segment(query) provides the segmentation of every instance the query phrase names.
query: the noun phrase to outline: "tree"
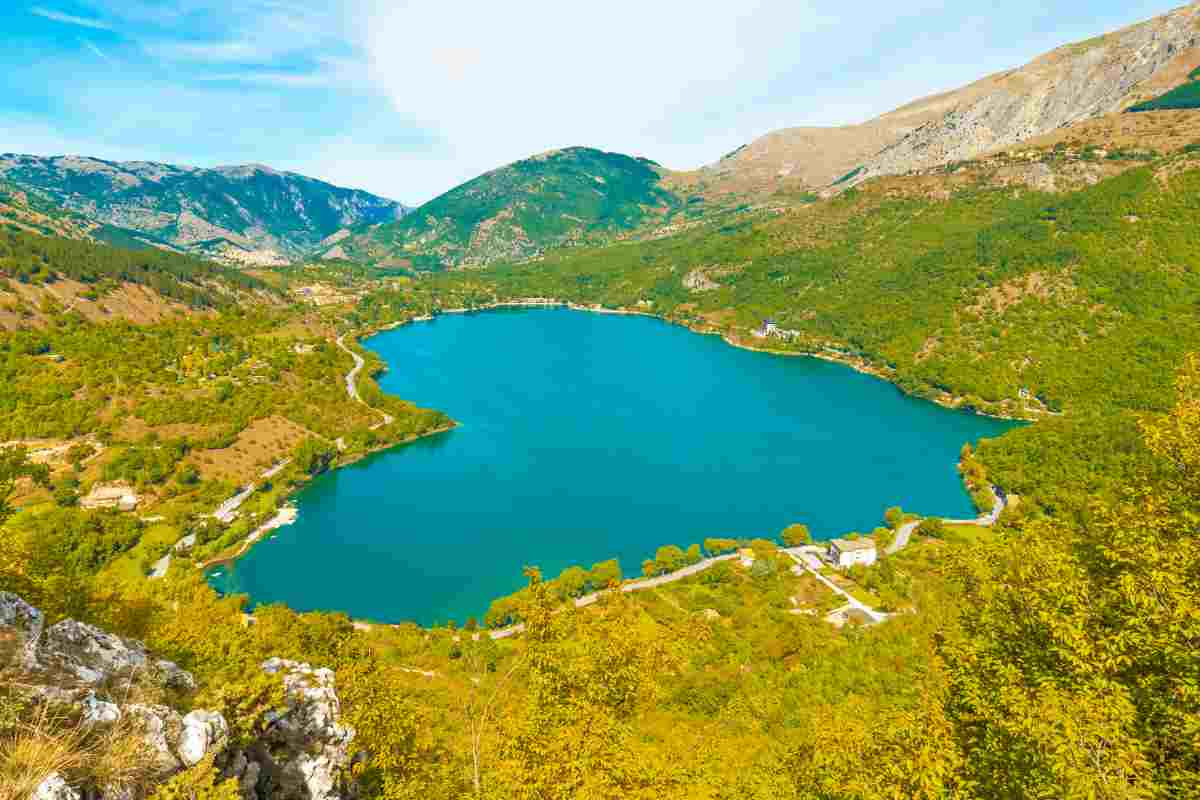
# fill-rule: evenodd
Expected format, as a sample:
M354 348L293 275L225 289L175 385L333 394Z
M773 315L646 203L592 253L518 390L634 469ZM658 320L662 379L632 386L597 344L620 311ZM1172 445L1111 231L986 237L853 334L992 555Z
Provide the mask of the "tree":
M812 538L809 529L807 525L797 523L790 525L782 531L781 538L785 546L791 548L812 544Z
M617 558L593 564L588 580L588 587L590 591L598 591L620 583L622 579L622 572Z
M943 538L945 534L945 528L943 520L937 517L929 517L922 520L917 527L915 532L919 535L934 538Z
M889 508L885 511L884 518L885 522L888 527L894 530L898 528L904 522L904 511L898 506Z
M309 475L315 475L325 471L329 467L337 451L330 445L314 437L309 437L303 441L296 451L294 459L296 464L300 470Z
M38 485L47 486L49 482L49 470L45 464L35 464L29 460L27 450L23 447L0 448L0 524L4 523L14 512L9 503L19 479L28 478Z
M657 549L655 558L655 562L657 569L660 573L665 573L675 571L685 565L685 555L682 549L675 545L665 545Z
M711 555L718 555L735 551L738 546L737 540L730 538L706 538L703 543L705 551Z

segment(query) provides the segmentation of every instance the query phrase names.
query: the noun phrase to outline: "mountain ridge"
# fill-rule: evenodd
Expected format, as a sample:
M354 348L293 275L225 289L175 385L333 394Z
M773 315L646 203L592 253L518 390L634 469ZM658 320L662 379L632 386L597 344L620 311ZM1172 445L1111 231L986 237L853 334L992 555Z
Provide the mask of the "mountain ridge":
M483 265L500 260L521 260L540 256L547 248L607 241L627 234L652 221L668 218L683 205L681 198L661 185L666 170L650 159L609 152L591 147L576 146L547 151L495 168L434 198L396 221L347 231L320 255L326 258L367 259L395 267L425 269Z
M323 239L347 225L387 221L403 215L408 209L400 203L360 190L341 187L310 177L257 164L229 165L207 168L143 160L122 162L77 155L43 156L0 153L0 179L62 207L104 224L140 232L184 251L236 265L278 265L303 256Z
M711 194L751 194L790 189L824 190L853 186L872 176L896 174L966 159L1108 113L1118 112L1186 82L1188 71L1200 65L1200 3L1194 2L1164 14L1085 41L1062 45L1023 65L983 77L960 88L916 99L859 125L828 127L792 127L769 132L705 167L676 175L676 184Z

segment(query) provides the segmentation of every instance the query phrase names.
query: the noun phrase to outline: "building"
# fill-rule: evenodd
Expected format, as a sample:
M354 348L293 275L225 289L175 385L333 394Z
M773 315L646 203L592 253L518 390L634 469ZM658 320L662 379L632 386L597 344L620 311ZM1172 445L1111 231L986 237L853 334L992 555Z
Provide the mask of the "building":
M87 495L80 499L80 506L85 509L116 509L122 511L132 511L136 509L139 502L139 498L128 484L120 483L105 484L97 483Z
M779 331L777 323L771 319L764 319L760 327L752 333L759 338L766 338L777 335Z
M877 559L877 549L874 541L869 538L856 539L858 540L836 539L829 542L827 558L833 565L839 568L846 568L860 564L866 566L874 564Z

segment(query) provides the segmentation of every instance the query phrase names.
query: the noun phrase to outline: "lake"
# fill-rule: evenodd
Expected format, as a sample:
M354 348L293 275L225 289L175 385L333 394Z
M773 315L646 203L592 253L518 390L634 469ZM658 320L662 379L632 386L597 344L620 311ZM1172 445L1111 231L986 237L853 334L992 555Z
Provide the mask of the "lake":
M1012 423L945 409L904 395L884 381L826 361L750 352L654 319L593 314L560 308L445 315L374 336L365 343L390 365L380 383L386 391L451 415L461 427L318 477L295 497L300 519L209 580L223 592L245 592L256 602L283 602L298 610L337 610L359 618L429 624L483 616L491 600L521 587L523 565L538 565L549 578L568 566L618 558L626 575L640 574L640 563L664 543L685 546L708 537L774 537L792 522L804 522L818 539L874 529L892 504L926 515L969 517L975 513L955 469L961 445L1010 430Z

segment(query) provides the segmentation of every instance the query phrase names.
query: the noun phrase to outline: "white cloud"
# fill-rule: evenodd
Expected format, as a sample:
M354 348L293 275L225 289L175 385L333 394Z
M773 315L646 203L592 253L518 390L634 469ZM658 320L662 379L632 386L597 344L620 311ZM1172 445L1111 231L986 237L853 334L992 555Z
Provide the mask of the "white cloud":
M113 26L100 20L85 18L48 9L36 5L29 10L33 14L56 22L99 30L112 30Z

